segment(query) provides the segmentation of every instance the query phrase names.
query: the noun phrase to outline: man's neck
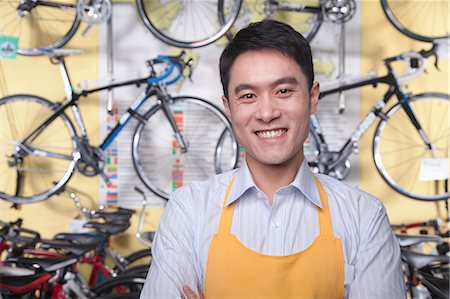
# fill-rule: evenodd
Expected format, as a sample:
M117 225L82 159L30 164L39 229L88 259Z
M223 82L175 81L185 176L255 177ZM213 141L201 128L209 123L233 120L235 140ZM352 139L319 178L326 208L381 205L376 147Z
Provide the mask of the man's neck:
M258 162L253 159L248 157L246 161L251 174L256 185L269 199L269 204L272 205L274 197L274 193L279 189L288 185L293 182L305 157L301 156L285 163L278 165L269 165Z

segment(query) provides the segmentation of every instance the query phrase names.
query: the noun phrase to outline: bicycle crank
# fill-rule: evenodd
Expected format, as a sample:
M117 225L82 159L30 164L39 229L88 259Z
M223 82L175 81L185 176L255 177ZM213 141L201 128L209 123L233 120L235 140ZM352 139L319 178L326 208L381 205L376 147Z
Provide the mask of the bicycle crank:
M100 148L88 145L89 144L78 143L81 156L80 160L77 163L76 167L79 172L86 176L95 176L103 172L103 167L104 169L105 164L103 156L103 153Z

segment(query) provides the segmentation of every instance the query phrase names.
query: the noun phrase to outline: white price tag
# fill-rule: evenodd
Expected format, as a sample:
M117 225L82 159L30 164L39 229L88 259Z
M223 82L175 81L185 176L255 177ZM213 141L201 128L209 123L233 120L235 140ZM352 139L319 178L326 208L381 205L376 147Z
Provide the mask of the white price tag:
M421 162L419 176L419 180L423 181L438 180L444 180L449 178L449 160L445 158L430 158L428 159L422 159Z

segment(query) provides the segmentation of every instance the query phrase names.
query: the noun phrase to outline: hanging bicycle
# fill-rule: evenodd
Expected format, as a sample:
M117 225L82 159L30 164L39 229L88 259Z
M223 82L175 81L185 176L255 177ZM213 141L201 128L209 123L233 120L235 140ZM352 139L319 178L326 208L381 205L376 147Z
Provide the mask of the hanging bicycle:
M75 170L86 176L101 175L108 181L103 168L105 163L103 153L132 118L137 119L138 123L132 141L132 159L139 178L153 192L163 198L168 198L168 194L174 189L174 177L185 184L195 180L202 180L215 174L235 167L238 155L238 146L227 117L218 107L200 98L184 96L171 97L165 88L181 79L183 71L190 69L191 60L185 61L184 52L177 56L160 56L147 62L151 72L148 77L109 85L76 93L73 88L64 61L64 50L45 50L45 54L49 55L54 63L59 65L65 87L66 97L64 103L53 103L41 97L33 95L13 95L0 99L0 121L2 130L0 136L0 198L16 203L29 203L44 200L59 191L69 180ZM132 103L102 143L96 147L90 143L78 104L81 98L97 92L129 85L146 85L145 89ZM143 115L139 110L150 97L156 97L156 104ZM72 109L78 132L65 112L69 107Z

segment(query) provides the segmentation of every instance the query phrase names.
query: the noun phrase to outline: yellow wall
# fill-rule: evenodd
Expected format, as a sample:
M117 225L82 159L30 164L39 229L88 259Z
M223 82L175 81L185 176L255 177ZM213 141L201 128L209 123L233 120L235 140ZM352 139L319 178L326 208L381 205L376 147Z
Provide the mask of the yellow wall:
M361 30L362 74L375 70L379 75L386 73L382 62L383 58L395 56L405 51L427 49L431 48L430 44L413 41L396 30L387 20L381 8L379 1L360 1L362 29ZM373 162L371 145L375 125L366 134L360 144L360 188L373 194L382 200L387 209L391 223L409 222L432 219L440 215L445 216L442 202L440 206L440 214L435 203L419 202L400 195L388 187L377 173ZM413 93L427 92L431 91L449 93L449 59L439 59L440 72L433 67L434 60L430 57L427 72L410 81L409 86ZM381 86L375 90L370 87L363 89L361 95L361 119L374 104L387 90Z
M381 62L384 57L395 55L410 49L417 50L428 47L428 45L412 41L395 30L388 22L382 12L378 1L362 1L358 3L362 13L361 21L362 25L362 74L375 69L381 74L384 70ZM1 85L8 87L6 91L0 90L4 95L25 92L40 95L52 101L61 100L64 96L61 82L57 67L49 63L47 57L27 57L19 56L17 60L9 61L0 61L3 73L0 73ZM435 204L418 202L401 196L389 189L381 179L374 167L371 155L372 128L362 141L360 149L361 177L361 189L371 192L383 200L392 222L414 221L432 218L438 216ZM58 232L69 230L69 220L78 214L68 196L55 196L44 202L22 206L17 212L8 208L11 204L0 200L0 220L13 220L21 216L24 220L24 225L42 232L43 236L49 237ZM85 49L85 54L67 58L67 64L74 83L84 80L95 80L98 76L98 32L94 28L86 38L80 36L81 29L67 47L80 48ZM430 67L428 72L411 82L412 91L440 91L449 93L448 81L449 59L440 61L441 73ZM98 178L87 178L78 174L70 181L70 185L84 192L78 194L84 204L92 208L96 205L98 196ZM95 143L98 138L98 110L106 107L98 107L97 97L83 99L80 105L88 127L91 140ZM137 214L133 218L133 225L128 234L117 238L120 242L119 251L125 253L142 247L133 235L136 231ZM385 91L382 87L376 90L369 88L362 91L361 118ZM149 209L150 221L145 229L156 229L162 209Z

